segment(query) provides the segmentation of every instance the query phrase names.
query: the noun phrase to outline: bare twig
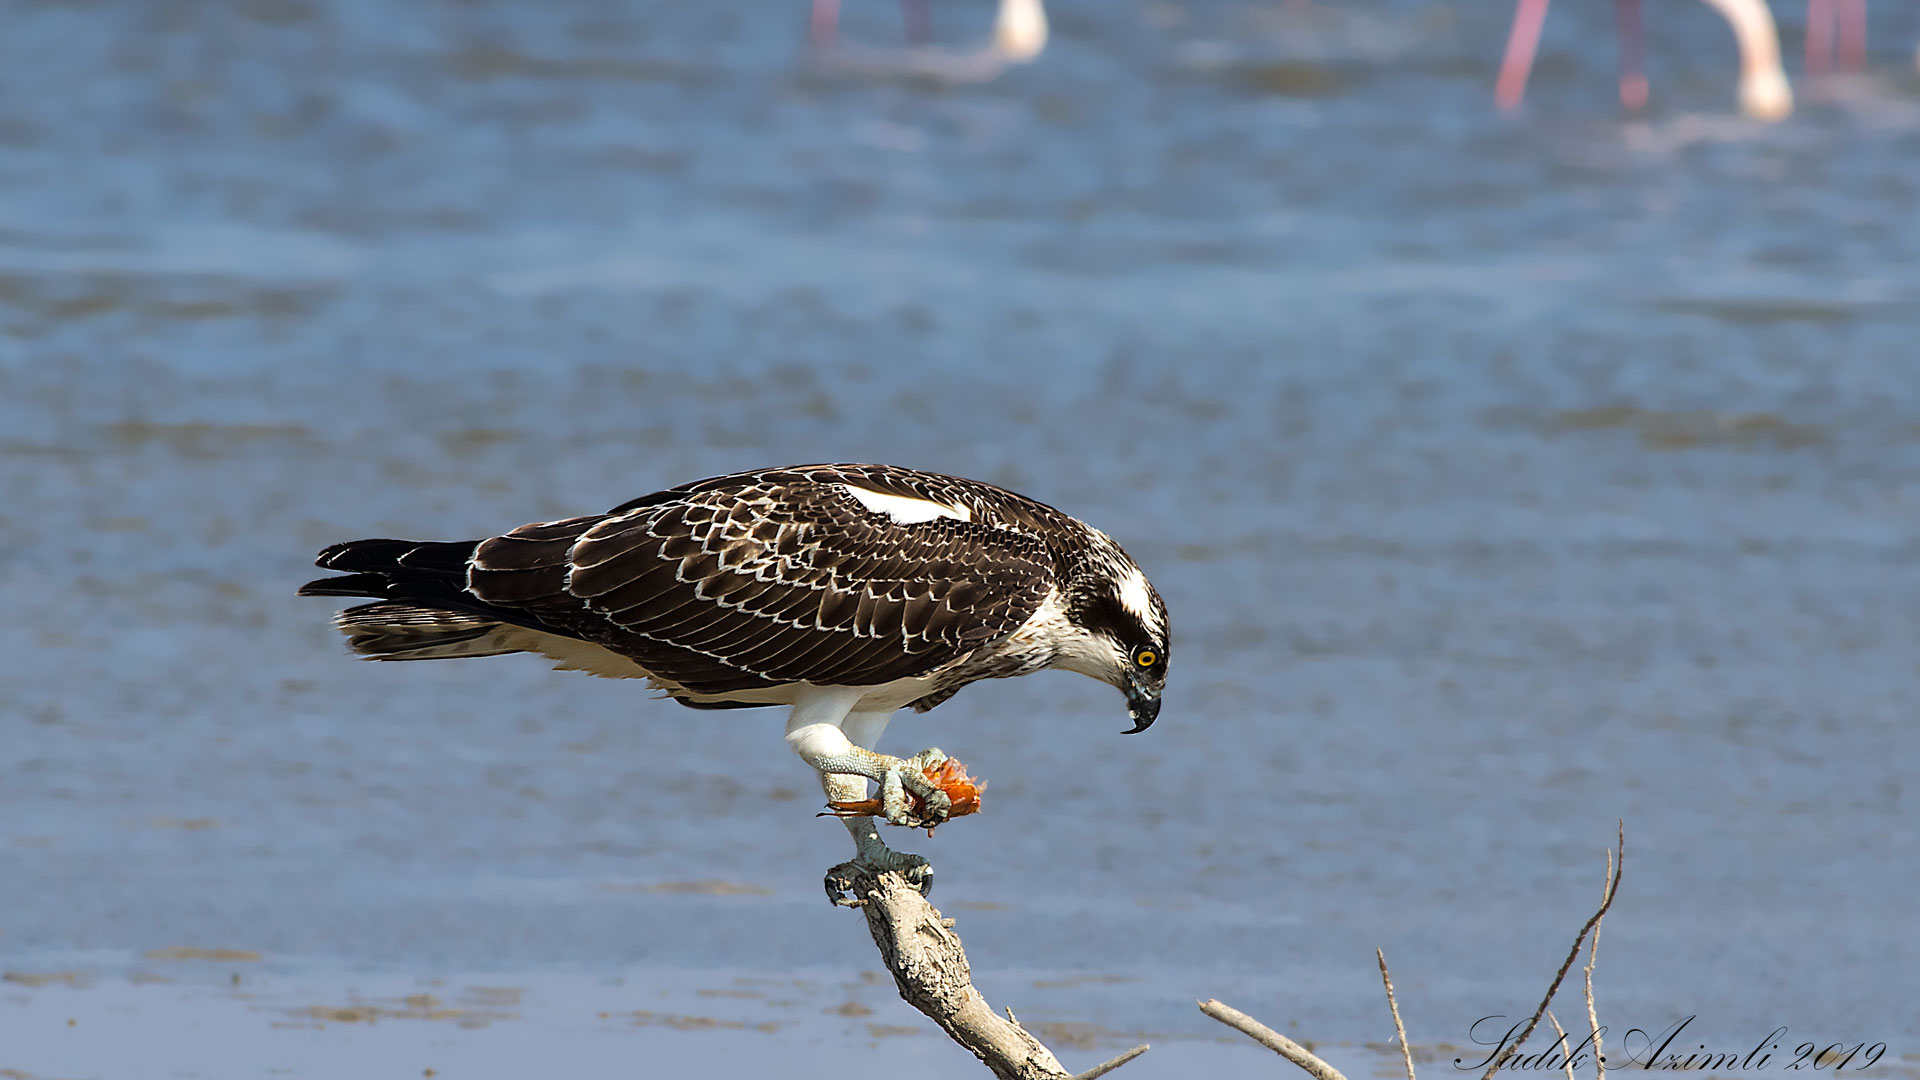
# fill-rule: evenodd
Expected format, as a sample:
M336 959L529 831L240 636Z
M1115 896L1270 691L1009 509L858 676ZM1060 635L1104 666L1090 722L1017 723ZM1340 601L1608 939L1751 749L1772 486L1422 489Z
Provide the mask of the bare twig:
M1299 1044L1247 1015L1214 999L1198 1002L1199 1009L1205 1014L1247 1035L1285 1058L1304 1070L1317 1080L1346 1080L1342 1073Z
M1075 1080L1050 1050L1012 1018L1011 1011L1003 1020L972 985L967 959L951 924L896 872L877 873L848 864L851 874L840 883L853 894L903 1000L933 1020L948 1036L979 1058L1000 1080ZM1089 1078L1105 1074L1146 1051L1145 1045L1080 1075Z
M1572 1060L1572 1052L1567 1042L1566 1032L1550 1009L1546 1013L1547 1018L1556 1032L1559 1044L1564 1057L1564 1069L1568 1080L1576 1080Z
M1618 856L1615 860L1601 906L1584 924L1568 955L1561 965L1540 1004L1519 1037L1505 1047L1492 1061L1480 1080L1491 1080L1506 1061L1514 1055L1535 1029L1584 943L1589 932L1594 929L1607 912L1616 896L1624 861L1624 823L1620 822L1618 837Z
M1605 1080L1604 1052L1602 1045L1602 1033L1597 1014L1593 989L1593 974L1597 959L1597 951L1602 925L1601 921L1596 921L1591 939L1589 957L1584 969L1585 996L1596 1069L1596 1080ZM1606 853L1607 873L1603 890L1603 902L1610 903L1614 884L1614 854L1609 849ZM1623 822L1621 842L1623 846Z
M1118 1068L1144 1053L1150 1048L1148 1044L1141 1044L1105 1062L1075 1076L1072 1080L1094 1080Z
M1387 999L1395 1026L1396 1033L1402 1053L1408 1080L1416 1080L1414 1067L1410 1049L1395 997L1392 983L1383 951L1376 947L1376 955Z

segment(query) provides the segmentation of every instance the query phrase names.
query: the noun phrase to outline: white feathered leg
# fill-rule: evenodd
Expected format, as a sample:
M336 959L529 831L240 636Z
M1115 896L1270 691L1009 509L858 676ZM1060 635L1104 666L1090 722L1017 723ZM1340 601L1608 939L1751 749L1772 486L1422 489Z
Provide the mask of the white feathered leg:
M920 758L938 751L927 751L908 762L872 751L893 712L853 712L850 707L858 701L859 690L840 691L824 689L796 704L787 726L787 742L820 772L821 784L829 802L850 803L865 800L868 778L879 780L888 819L914 821L906 800L907 774L929 788L920 772ZM931 889L932 867L923 856L890 850L881 838L874 818L865 815L841 818L857 848L855 863L880 871L896 871L923 893ZM847 896L853 864L842 864L829 871L824 884L830 900L839 906L851 903Z

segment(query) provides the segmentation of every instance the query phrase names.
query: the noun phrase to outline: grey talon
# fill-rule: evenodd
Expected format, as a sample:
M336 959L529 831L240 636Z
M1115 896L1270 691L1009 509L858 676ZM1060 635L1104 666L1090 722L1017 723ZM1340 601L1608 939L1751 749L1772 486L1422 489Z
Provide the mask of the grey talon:
M853 879L859 868L856 860L834 866L828 871L823 881L828 899L834 906L853 907L862 907L867 902L852 895Z

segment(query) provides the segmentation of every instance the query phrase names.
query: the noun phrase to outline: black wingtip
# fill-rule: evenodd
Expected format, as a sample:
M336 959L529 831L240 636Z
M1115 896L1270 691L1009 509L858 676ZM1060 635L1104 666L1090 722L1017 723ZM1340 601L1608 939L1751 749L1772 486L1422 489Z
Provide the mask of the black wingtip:
M412 541L383 538L374 538L336 543L321 550L316 557L315 565L325 568L346 571L390 570L400 565L404 556L420 548L441 546Z
M303 584L297 591L298 596L332 596L385 598L388 594L386 576L378 574L362 573L322 578Z
M314 565L325 568L329 568L331 563L339 554L353 546L353 542L344 542L331 545L323 549L316 555Z

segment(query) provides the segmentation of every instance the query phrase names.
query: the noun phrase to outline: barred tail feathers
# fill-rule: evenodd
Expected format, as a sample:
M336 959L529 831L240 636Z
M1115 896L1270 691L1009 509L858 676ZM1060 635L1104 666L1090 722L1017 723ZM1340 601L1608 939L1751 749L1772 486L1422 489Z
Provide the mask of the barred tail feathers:
M395 602L382 602L347 608L335 617L336 626L348 636L348 645L356 654L378 660L417 660L500 655L523 651L523 646L509 640L516 636L503 624L474 615Z

